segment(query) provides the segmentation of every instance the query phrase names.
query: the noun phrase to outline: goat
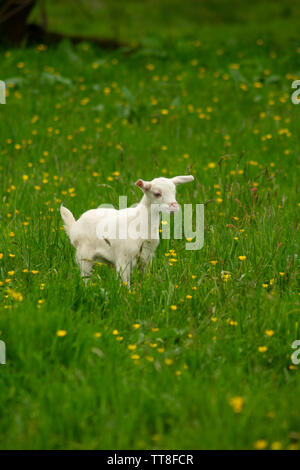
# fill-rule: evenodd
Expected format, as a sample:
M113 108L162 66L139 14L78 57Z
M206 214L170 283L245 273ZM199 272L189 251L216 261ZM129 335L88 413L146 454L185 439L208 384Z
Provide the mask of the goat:
M76 258L82 276L86 282L91 274L94 262L98 260L104 263L114 265L123 282L129 286L131 270L139 261L142 267L151 264L154 253L159 243L160 212L176 212L180 209L176 199L176 185L193 181L194 177L190 175L185 176L177 176L169 179L164 177L156 178L151 181L138 180L136 184L144 193L140 202L134 207L119 210L108 208L100 208L89 210L83 214L76 222L72 212L62 205L60 211L64 224L65 230L72 244L76 249Z

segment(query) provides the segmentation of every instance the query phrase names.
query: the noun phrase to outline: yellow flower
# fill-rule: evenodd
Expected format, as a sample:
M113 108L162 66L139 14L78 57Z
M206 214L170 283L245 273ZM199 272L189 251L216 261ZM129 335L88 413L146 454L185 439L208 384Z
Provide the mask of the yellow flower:
M272 330L267 330L266 329L265 334L270 337L274 335L274 331Z
M141 359L139 358L141 357L137 354L133 354L132 356L131 354L131 358L135 360Z
M135 350L137 346L135 345L128 345L128 349L133 351L134 350Z
M173 360L169 358L166 358L165 360L165 364L169 366L173 364Z
M136 324L133 324L133 328L138 329L142 326L138 323L134 323Z
M161 112L161 114L166 115L170 112L166 109L162 109Z
M267 288L270 286L268 284L264 283L262 285L263 288Z
M66 336L67 332L66 330L58 330L56 334L57 334L58 337L62 337Z
M285 272L279 272L280 277L281 276L285 276Z
M211 319L209 319L213 322L217 322L217 317L211 317Z
M241 412L243 407L244 401L243 397L239 396L235 396L237 397L232 397L229 401L229 403L235 413L239 413Z
M155 67L153 64L147 64L146 67L147 70L152 71L156 68Z
M113 330L112 334L114 335L118 335L119 333L120 332L116 329L114 330Z
M14 300L23 301L23 296L22 294L17 292L12 289L9 289L8 287L7 292L10 296L11 294L11 296Z
M102 335L102 333L100 332L96 332L94 335L95 338L100 338Z
M242 261L246 260L246 256L242 255L238 257L240 261Z
M10 232L9 235L10 237L14 237L15 235L15 233L14 232Z
M170 306L171 310L175 311L176 309L177 311L177 306L176 305L172 305Z
M254 448L257 450L264 450L267 446L267 441L262 439L261 440L257 440L254 444Z
M274 441L271 445L271 449L274 450L280 450L282 446L280 441Z
M188 299L192 299L192 296L188 294L189 295L186 295L187 300Z
M267 346L260 346L259 348L258 346L258 351L262 353L267 351L268 347L267 349Z
M213 162L212 162L208 164L208 168L212 169L216 167L216 164Z
M0 260L3 259L3 253L0 253Z
M216 265L218 261L214 260L211 260L210 263L212 265Z
M176 376L179 376L183 373L179 370L178 370L175 372Z
M31 273L35 275L39 273L39 271L37 270L32 270Z

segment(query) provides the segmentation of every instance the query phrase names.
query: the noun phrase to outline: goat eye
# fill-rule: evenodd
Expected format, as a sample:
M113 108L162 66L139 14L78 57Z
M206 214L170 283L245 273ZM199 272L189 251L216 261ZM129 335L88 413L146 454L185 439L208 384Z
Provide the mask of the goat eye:
M156 198L160 197L162 195L159 193L153 193Z

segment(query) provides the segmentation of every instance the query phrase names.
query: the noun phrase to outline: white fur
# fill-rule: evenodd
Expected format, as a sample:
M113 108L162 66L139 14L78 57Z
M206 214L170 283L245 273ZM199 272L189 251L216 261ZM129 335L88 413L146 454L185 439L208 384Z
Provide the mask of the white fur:
M139 260L144 267L151 262L159 242L160 211L175 212L179 209L176 200L176 185L195 180L192 175L178 176L170 179L164 178L157 178L149 182L139 180L135 183L145 192L138 206L119 210L106 208L93 209L86 212L76 221L70 211L61 205L60 210L66 232L72 244L76 249L76 258L79 265L82 277L86 280L91 274L94 262L99 261L114 265L122 280L129 285L131 270ZM133 223L144 220L145 213L148 220L146 237L134 237L127 231L124 239L100 237L96 226L108 227L114 223L119 228L126 221L128 227Z

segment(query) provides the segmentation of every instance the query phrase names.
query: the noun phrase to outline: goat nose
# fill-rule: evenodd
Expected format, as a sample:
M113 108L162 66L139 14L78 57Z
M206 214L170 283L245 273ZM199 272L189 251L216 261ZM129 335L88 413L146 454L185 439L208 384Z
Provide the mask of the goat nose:
M177 207L178 207L178 205L177 201L175 201L171 203L170 206Z

